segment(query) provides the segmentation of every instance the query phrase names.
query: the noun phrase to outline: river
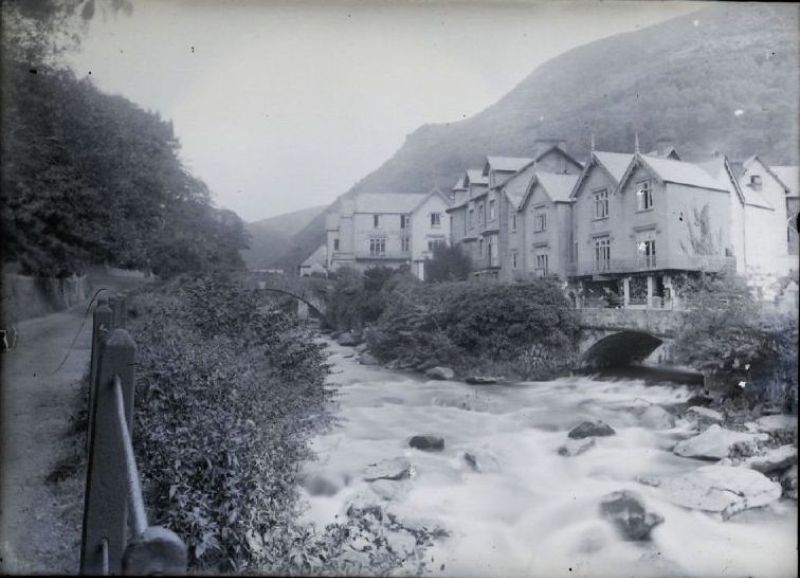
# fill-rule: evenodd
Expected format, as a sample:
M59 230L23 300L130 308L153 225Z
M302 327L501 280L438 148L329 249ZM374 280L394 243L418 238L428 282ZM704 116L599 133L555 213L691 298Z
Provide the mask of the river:
M679 420L674 428L659 431L643 427L635 410L651 403L666 404L687 400L691 393L689 387L666 383L651 385L635 379L601 381L585 376L511 385L473 386L458 382L430 381L419 375L358 364L351 349L328 341L332 372L328 382L336 391L338 425L311 440L319 459L304 465L311 481L300 491L307 506L304 519L321 527L342 517L351 501L373 500L403 519L427 520L446 529L450 536L438 539L427 554L433 560L425 572L438 576L632 576L734 576L772 577L797 575L797 502L781 499L763 508L747 510L724 522L719 515L684 509L660 498L658 489L637 483L637 476L686 472L708 463L676 456L669 450L677 441L691 435L689 424ZM637 491L648 509L662 515L666 521L654 529L649 542L624 542L598 513L600 497L623 488ZM601 419L617 431L580 456L564 457L557 453L571 427L589 419ZM405 457L414 465L412 479L383 483L382 497L361 477L367 465L393 457ZM408 448L409 437L423 432L445 437L445 451L431 453ZM483 471L474 471L463 457L466 451L475 455Z

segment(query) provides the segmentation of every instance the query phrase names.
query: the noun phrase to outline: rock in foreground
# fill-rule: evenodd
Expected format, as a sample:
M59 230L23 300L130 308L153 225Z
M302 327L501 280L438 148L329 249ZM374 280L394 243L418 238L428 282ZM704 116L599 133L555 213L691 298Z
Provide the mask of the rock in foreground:
M338 344L344 346L356 346L362 343L362 338L361 334L356 332L349 331L339 335L336 339Z
M414 435L409 441L409 446L415 449L426 451L443 451L445 443L443 438L435 435L423 434L425 435Z
M675 419L673 415L663 408L657 405L651 405L646 408L640 417L642 425L651 429L672 429L675 425Z
M791 468L781 477L780 482L783 489L783 497L798 501L798 466L796 464Z
M499 378L493 377L473 376L465 377L465 383L475 385L486 385L495 384L499 382Z
M411 464L406 458L394 458L381 461L375 464L370 464L365 471L363 477L365 481L372 481L381 479L394 480L398 480L411 477L412 469Z
M767 474L781 472L787 470L793 465L797 463L797 449L791 445L784 445L777 448L771 449L762 455L758 455L748 458L739 465L751 468L762 473Z
M654 527L664 522L664 518L658 514L646 511L639 495L634 492L625 490L612 493L604 496L600 504L600 510L601 516L613 523L625 541L636 541L649 540L651 532Z
M558 454L567 457L573 457L584 453L596 445L596 438L590 438L588 439L570 439L563 445L558 448Z
M379 365L379 361L371 354L367 352L362 352L359 356L359 363L363 365L374 366Z
M744 509L764 506L781 497L781 486L757 471L747 468L714 465L699 468L694 471L680 475L651 479L648 483L659 488L668 501L687 508L722 513L726 517Z
M598 420L593 422L586 421L578 425L569 432L568 437L572 439L581 439L594 436L599 437L610 436L616 433L614 429L603 421Z
M450 380L454 378L455 372L451 368L438 366L428 369L425 374L428 378L436 380Z
M712 425L703 433L678 443L673 449L673 453L680 456L703 459L720 459L728 457L732 447L739 442L756 442L768 439L767 434L756 434L732 431L722 428L718 425Z

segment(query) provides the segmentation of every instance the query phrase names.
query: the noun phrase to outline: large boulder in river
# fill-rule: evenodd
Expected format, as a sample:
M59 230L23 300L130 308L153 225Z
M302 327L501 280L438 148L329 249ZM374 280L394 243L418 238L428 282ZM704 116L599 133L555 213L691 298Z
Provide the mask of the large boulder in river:
M596 439L592 437L587 439L570 439L563 445L559 447L557 451L559 455L566 457L573 457L584 453L596 445Z
M649 540L651 531L654 527L664 522L664 518L658 514L646 511L640 496L634 492L625 490L612 493L604 496L600 504L600 515L612 523L626 541L636 541Z
M377 463L369 465L366 469L363 476L364 480L369 482L382 479L393 480L399 480L411 477L412 473L412 467L410 461L404 458L399 457L397 458L383 460Z
M450 380L454 378L455 372L451 368L440 366L436 366L428 369L425 374L428 378L436 380Z
M764 506L781 497L781 485L772 481L760 472L747 468L714 465L702 467L684 474L640 481L659 488L668 501L687 508L722 513L725 518L744 509Z
M792 431L796 431L798 426L797 416L785 415L770 415L766 416L762 416L755 421L756 428L760 431L770 433L787 430Z
M733 446L739 442L751 442L764 441L768 438L767 434L757 434L727 430L722 428L718 425L713 425L702 433L678 443L673 449L673 453L680 456L693 458L717 460L728 457Z
M640 416L640 420L643 426L650 429L672 429L675 425L675 419L672 414L660 406L654 404L646 408Z
M798 465L795 464L779 479L783 490L783 497L798 501Z
M593 422L585 421L574 428L568 433L568 437L572 439L582 439L588 437L601 437L614 435L616 433L614 429L603 421L598 420Z
M443 438L438 436L427 434L417 435L410 438L409 442L409 446L415 449L426 451L442 451L444 448L445 442Z
M698 426L705 427L716 424L722 424L724 421L724 416L718 411L706 407L694 406L688 409L685 414L686 418L697 423Z
M479 472L495 472L499 470L499 465L495 456L489 452L483 451L472 451L463 453L463 458L472 471Z
M348 331L341 334L337 339L337 344L344 346L356 346L362 343L363 339L361 333L352 331Z
M752 456L739 464L741 466L748 467L765 474L777 473L787 470L793 465L797 463L797 449L792 445L784 445L777 448L767 450L764 454Z

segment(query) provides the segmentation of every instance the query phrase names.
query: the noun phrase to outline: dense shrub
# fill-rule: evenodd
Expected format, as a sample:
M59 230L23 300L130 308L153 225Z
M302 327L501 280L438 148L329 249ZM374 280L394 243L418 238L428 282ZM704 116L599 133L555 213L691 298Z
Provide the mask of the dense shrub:
M462 281L468 278L472 269L472 264L468 255L464 253L460 246L438 245L433 249L433 258L425 262L425 281L431 283L446 281Z
M569 305L560 288L552 281L543 279L523 284L505 284L489 282L455 282L421 286L407 285L395 288L387 306L377 323L372 326L367 336L371 351L382 361L396 359L403 364L424 365L445 364L464 371L485 371L489 367L523 378L543 378L571 365L579 333L579 323L575 312Z
M796 315L779 312L757 300L742 278L730 274L716 277L703 276L688 285L683 292L684 304L693 311L675 337L673 352L677 361L701 369L706 376L706 383L724 394L741 396L752 404L761 401L780 402L796 408L797 390L797 373L798 323Z

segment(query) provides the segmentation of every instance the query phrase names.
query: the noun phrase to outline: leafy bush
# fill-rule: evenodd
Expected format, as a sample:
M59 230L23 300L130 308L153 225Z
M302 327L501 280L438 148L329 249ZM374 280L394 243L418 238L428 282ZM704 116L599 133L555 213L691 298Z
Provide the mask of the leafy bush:
M693 312L676 335L672 351L678 361L702 370L709 386L729 394L743 393L751 404L759 401L778 402L796 406L797 394L797 370L798 324L796 316L769 310L754 297L742 278L734 275L700 277L683 290L683 300ZM741 382L746 383L744 391L737 385Z
M409 365L426 365L445 364L463 371L485 372L492 364L500 363L505 373L524 378L545 377L569 366L574 357L579 331L579 321L557 284L550 280L542 279L524 284L506 284L487 282L455 282L421 286L409 285L395 288L384 312L366 335L371 350L382 362L394 359Z
M425 262L425 281L431 283L447 281L462 281L467 279L472 268L472 264L468 255L464 253L459 246L437 245L433 251L433 258Z

